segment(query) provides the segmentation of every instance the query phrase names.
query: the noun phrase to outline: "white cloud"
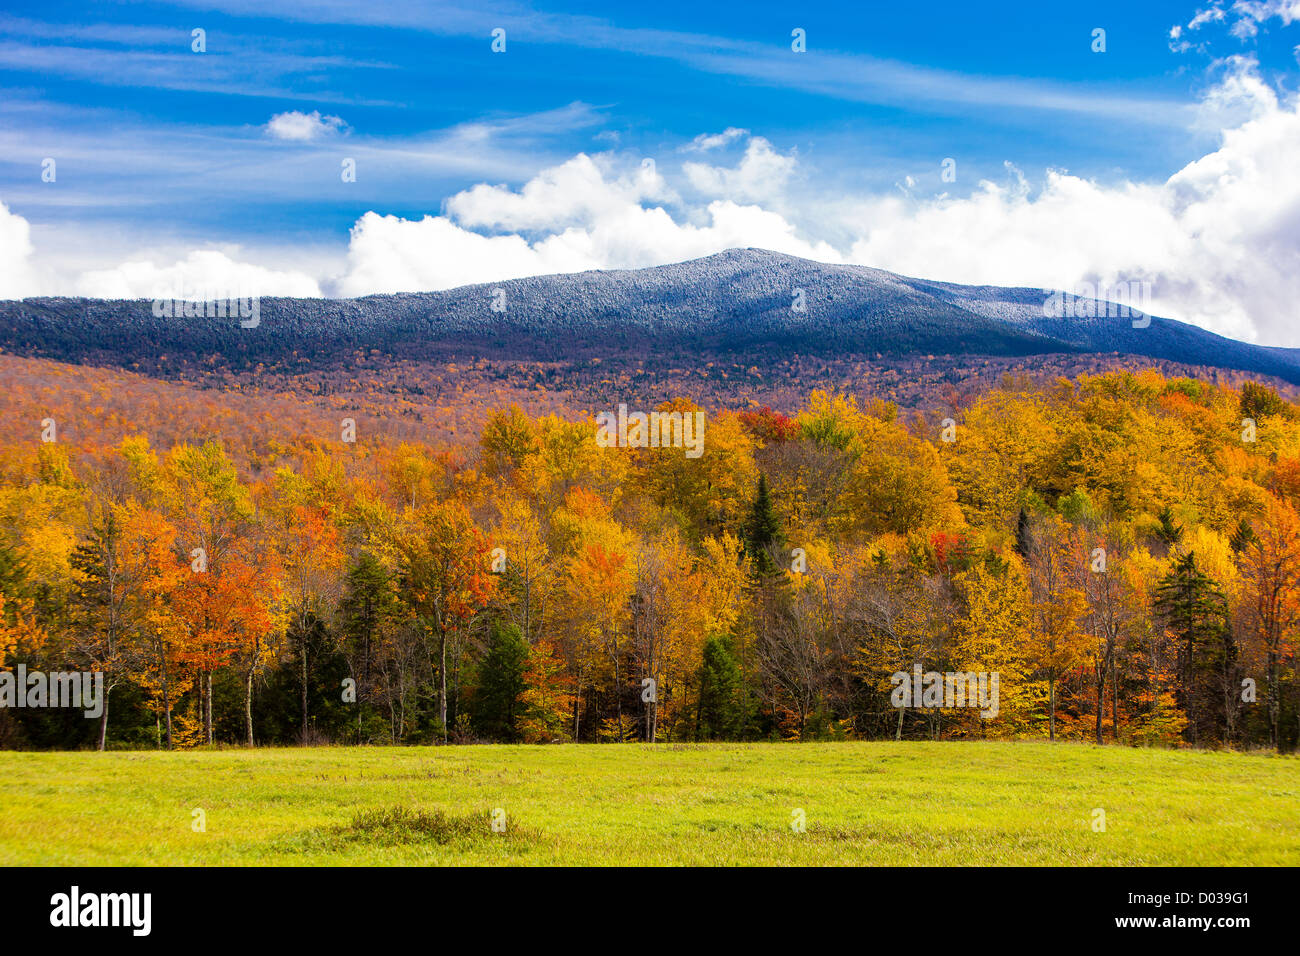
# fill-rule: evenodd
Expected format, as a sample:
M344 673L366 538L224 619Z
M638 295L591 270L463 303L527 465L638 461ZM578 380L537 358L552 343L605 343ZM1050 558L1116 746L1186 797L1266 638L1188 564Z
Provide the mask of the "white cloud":
M39 294L38 283L32 263L33 248L30 238L30 225L26 219L10 211L4 203L0 201L0 298L16 299Z
M1219 6L1215 5L1205 9L1199 10L1193 18L1188 24L1188 29L1192 30L1196 30L1207 23L1214 22L1222 22L1225 18L1225 13Z
M129 261L110 269L86 271L76 280L74 294L112 299L199 298L223 298L241 295L321 297L320 287L315 279L301 272L276 270L236 260L220 250L193 250L184 259L160 266L151 261Z
M1300 344L1300 333L1293 321L1294 303L1300 300L1300 180L1295 171L1295 157L1300 151L1300 104L1255 97L1253 115L1238 127L1224 132L1220 148L1187 166L1161 184L1102 185L1052 170L1036 196L1025 186L1006 187L984 182L972 197L909 204L897 199L866 201L857 210L864 234L852 244L850 259L901 273L964 282L1068 288L1079 282L1151 281L1155 314L1181 319L1233 337L1275 344ZM1242 76L1224 81L1241 88ZM1221 88L1220 95L1232 99L1233 91Z
M606 159L597 160L585 154L580 154L558 166L544 170L517 192L503 186L477 185L452 197L445 203L450 214L466 226L527 231L541 229L553 231L573 224L595 220L611 212L648 199L668 198L670 193L653 160L643 161L635 170L619 174Z
M288 141L309 142L346 130L347 125L340 117L329 115L322 116L318 110L307 114L296 110L274 115L265 127L267 134L276 139Z
M695 173L710 188L691 205L670 188L654 161L581 154L539 173L519 189L481 184L457 194L445 202L447 215L411 220L369 212L352 229L347 268L331 289L337 295L352 296L381 292L429 290L528 276L604 268L639 268L703 256L739 246L755 246L825 261L842 261L842 255L828 242L810 239L778 212L738 201L761 189L769 190L786 180L794 160L776 155L766 141L755 138L738 169ZM481 229L508 230L508 234L482 235ZM666 207L680 207L676 217Z
M749 135L749 130L736 127L729 127L720 134L701 134L695 137L693 141L684 148L686 150L707 151L725 146L735 140Z
M1216 132L1238 128L1247 121L1277 112L1279 104L1276 93L1258 74L1258 62L1253 56L1235 55L1213 62L1211 72L1219 75L1220 79L1202 98L1197 110L1195 124L1199 129Z
M1266 22L1274 18L1280 18L1284 27L1300 19L1300 0L1237 0L1232 7L1232 11L1244 21L1249 21L1251 25L1246 34L1253 37L1257 32L1255 25Z
M683 171L693 187L705 195L757 201L774 199L781 194L794 174L797 164L796 157L783 155L775 151L769 141L762 137L756 136L750 139L740 163L732 169L693 162L683 163Z
M782 216L755 206L743 206L727 200L716 200L704 209L705 224L678 223L663 207L646 208L634 202L603 209L593 219L531 242L519 235L483 236L444 217L426 217L418 221L368 213L353 227L347 269L333 290L340 296L356 296L382 292L435 290L528 276L611 268L632 269L695 258L741 246L756 246L823 261L841 261L841 255L828 243L805 240Z
M1300 19L1300 0L1235 0L1228 9L1224 9L1224 0L1215 0L1210 6L1199 10L1187 25L1187 31L1197 31L1208 24L1227 25L1227 33L1243 44L1259 35L1260 25L1274 19L1280 19L1284 27ZM1208 50L1208 43L1193 44L1185 40L1170 44L1170 49L1176 52L1184 52L1193 49L1203 53ZM1171 40L1178 41L1183 32L1181 26L1174 26L1170 32Z

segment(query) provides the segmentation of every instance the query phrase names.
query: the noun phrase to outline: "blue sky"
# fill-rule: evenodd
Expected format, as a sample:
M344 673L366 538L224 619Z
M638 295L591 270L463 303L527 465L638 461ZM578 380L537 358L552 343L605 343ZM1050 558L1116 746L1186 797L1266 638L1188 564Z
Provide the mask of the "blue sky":
M63 292L133 296L184 271L300 294L346 294L444 286L540 271L649 265L736 244L784 246L785 251L945 279L1043 285L1147 279L1165 312L1241 338L1300 345L1274 311L1293 292L1300 199L1271 176L1294 128L1300 1L1217 3L970 4L572 3L146 3L9 2L0 20L0 204L0 296ZM1204 275L1227 249L1241 251L1233 276ZM966 231L987 251L979 256L940 234ZM191 52L193 29L205 30L206 52ZM791 50L793 29L806 31L806 53ZM505 53L491 51L495 28L505 29ZM340 177L343 159L355 161L355 182ZM42 181L44 160L55 160L55 181ZM1093 51L1095 29L1105 30L1105 52ZM1221 245L1201 240L1213 226ZM1251 220L1231 218L1244 203Z

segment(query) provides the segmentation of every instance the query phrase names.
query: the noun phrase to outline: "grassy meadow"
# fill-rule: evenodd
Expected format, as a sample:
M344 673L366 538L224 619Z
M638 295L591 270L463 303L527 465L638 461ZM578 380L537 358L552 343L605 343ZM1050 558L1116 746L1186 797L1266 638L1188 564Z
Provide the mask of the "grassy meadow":
M610 745L239 749L183 752L0 753L0 863L10 865L547 864L1134 865L1300 865L1300 759L1255 753L1148 750L1068 744L976 742L864 742L819 744ZM494 833L489 821L494 807L506 811L506 833ZM795 833L790 823L795 808L806 814L806 832ZM1105 810L1105 832L1093 830L1096 808ZM196 809L203 811L204 832L196 832Z

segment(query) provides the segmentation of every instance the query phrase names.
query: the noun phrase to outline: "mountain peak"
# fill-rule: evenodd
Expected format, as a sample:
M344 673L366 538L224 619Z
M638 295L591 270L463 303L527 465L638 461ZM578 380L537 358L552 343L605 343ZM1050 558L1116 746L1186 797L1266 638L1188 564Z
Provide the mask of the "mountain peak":
M0 303L0 349L76 362L156 353L227 357L230 361L265 362L290 354L326 361L364 347L395 355L416 354L442 343L470 346L484 343L525 357L553 353L575 343L621 345L683 354L758 350L774 354L1008 356L1061 353L1113 353L1266 374L1300 384L1300 353L1237 342L1173 320L1122 315L1095 303L1070 315L1045 315L1043 290L961 285L906 277L864 266L822 263L762 248L735 248L696 259L651 268L530 277L434 292L340 300L262 298L257 327L246 328L230 317L155 317L148 301L38 299Z

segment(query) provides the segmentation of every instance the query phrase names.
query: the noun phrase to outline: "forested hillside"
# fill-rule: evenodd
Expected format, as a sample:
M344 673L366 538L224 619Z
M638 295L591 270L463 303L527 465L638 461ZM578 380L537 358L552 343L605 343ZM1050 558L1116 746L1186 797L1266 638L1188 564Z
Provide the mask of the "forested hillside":
M0 349L22 356L131 368L169 377L188 375L294 375L314 369L342 371L356 361L443 362L450 354L533 362L627 356L694 367L733 362L766 374L769 364L799 354L821 357L1017 356L1118 354L1255 373L1300 384L1300 364L1294 350L1266 348L1234 341L1179 322L1122 311L1106 301L1071 299L1072 314L1052 317L1044 312L1053 290L964 286L913 279L861 266L829 265L758 249L735 249L704 258L655 268L533 277L430 293L370 296L357 299L260 299L255 318L243 319L231 301L219 315L214 302L164 300L165 309L148 300L33 299L0 303Z
M0 710L0 733L8 746L192 746L203 743L783 739L962 737L1076 738L1137 743L1295 747L1297 732L1296 634L1300 612L1300 409L1270 388L1124 371L1042 382L1009 376L945 411L909 415L882 399L813 389L787 410L707 407L703 455L688 459L679 448L601 447L589 414L538 415L505 402L481 409L482 427L433 444L398 411L367 416L290 396L186 388L133 375L6 358L5 450L0 462L0 665L104 671L111 697L100 721L66 710ZM999 673L1001 702L995 718L966 707L892 705L890 675L915 669ZM691 412L696 404L682 397L661 407Z

